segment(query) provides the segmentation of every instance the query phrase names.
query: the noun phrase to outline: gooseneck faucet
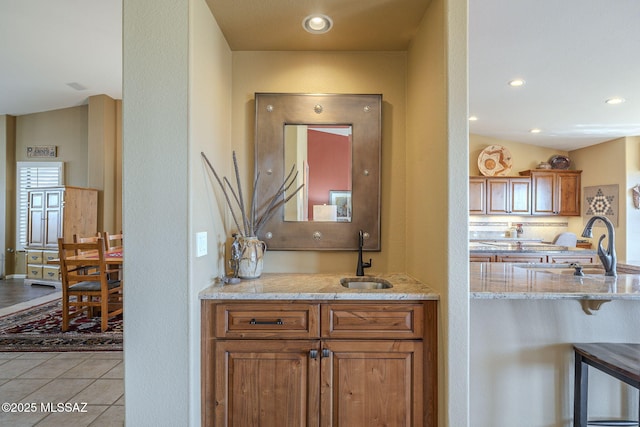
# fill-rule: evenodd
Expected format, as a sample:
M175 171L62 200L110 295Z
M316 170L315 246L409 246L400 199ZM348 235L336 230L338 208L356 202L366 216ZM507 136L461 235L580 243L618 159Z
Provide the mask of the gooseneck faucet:
M364 276L364 268L370 268L372 264L372 260L370 258L368 262L363 262L362 254L363 250L364 242L364 234L363 230L359 230L358 260L356 272L356 276Z
M602 242L606 235L604 234L599 238L597 250L598 255L605 269L605 276L617 276L616 267L617 259L616 261L614 226L608 218L601 216L593 216L588 221L582 233L582 237L593 238L592 228L595 221L600 220L605 224L608 234L608 247L606 251L603 249Z

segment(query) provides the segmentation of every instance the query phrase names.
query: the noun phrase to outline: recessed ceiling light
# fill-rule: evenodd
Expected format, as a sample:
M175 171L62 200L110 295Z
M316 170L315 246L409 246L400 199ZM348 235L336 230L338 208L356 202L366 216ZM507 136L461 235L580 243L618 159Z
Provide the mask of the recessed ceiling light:
M509 81L509 83L508 84L513 87L519 87L524 85L525 83L526 82L522 79L516 79Z
M327 32L331 29L333 24L332 20L328 16L319 14L306 16L302 22L303 28L308 32L314 34L322 34Z
M620 97L613 97L611 98L610 98L605 101L606 103L611 105L620 104L625 102L625 99Z
M530 129L530 133L536 134L541 132L541 129L537 128Z
M467 119L470 121L477 121L478 119L478 117L476 116L471 116Z

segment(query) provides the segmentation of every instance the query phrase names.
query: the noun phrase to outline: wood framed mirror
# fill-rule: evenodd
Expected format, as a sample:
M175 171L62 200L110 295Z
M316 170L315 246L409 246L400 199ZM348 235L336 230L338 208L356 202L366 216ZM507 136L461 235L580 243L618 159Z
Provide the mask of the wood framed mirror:
M358 248L358 230L365 231L364 250L380 250L380 190L382 95L255 93L256 125L255 138L256 174L261 173L256 187L258 212L267 209L271 195L275 194L294 164L297 172L296 185L291 187L291 191L304 183L303 188L271 217L258 236L272 250L354 250Z

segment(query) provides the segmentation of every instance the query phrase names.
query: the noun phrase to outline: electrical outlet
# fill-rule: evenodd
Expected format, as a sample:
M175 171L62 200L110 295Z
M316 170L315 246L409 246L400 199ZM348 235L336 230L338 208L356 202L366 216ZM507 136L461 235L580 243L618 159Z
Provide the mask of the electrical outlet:
M201 257L207 255L207 232L197 232L196 235L196 257Z

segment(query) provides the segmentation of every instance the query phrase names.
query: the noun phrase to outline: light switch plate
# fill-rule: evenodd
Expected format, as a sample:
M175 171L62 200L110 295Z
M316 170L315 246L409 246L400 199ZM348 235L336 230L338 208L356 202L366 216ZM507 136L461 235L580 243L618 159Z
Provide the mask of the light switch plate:
M206 231L204 232L197 232L196 235L196 257L201 257L207 255L207 233Z

